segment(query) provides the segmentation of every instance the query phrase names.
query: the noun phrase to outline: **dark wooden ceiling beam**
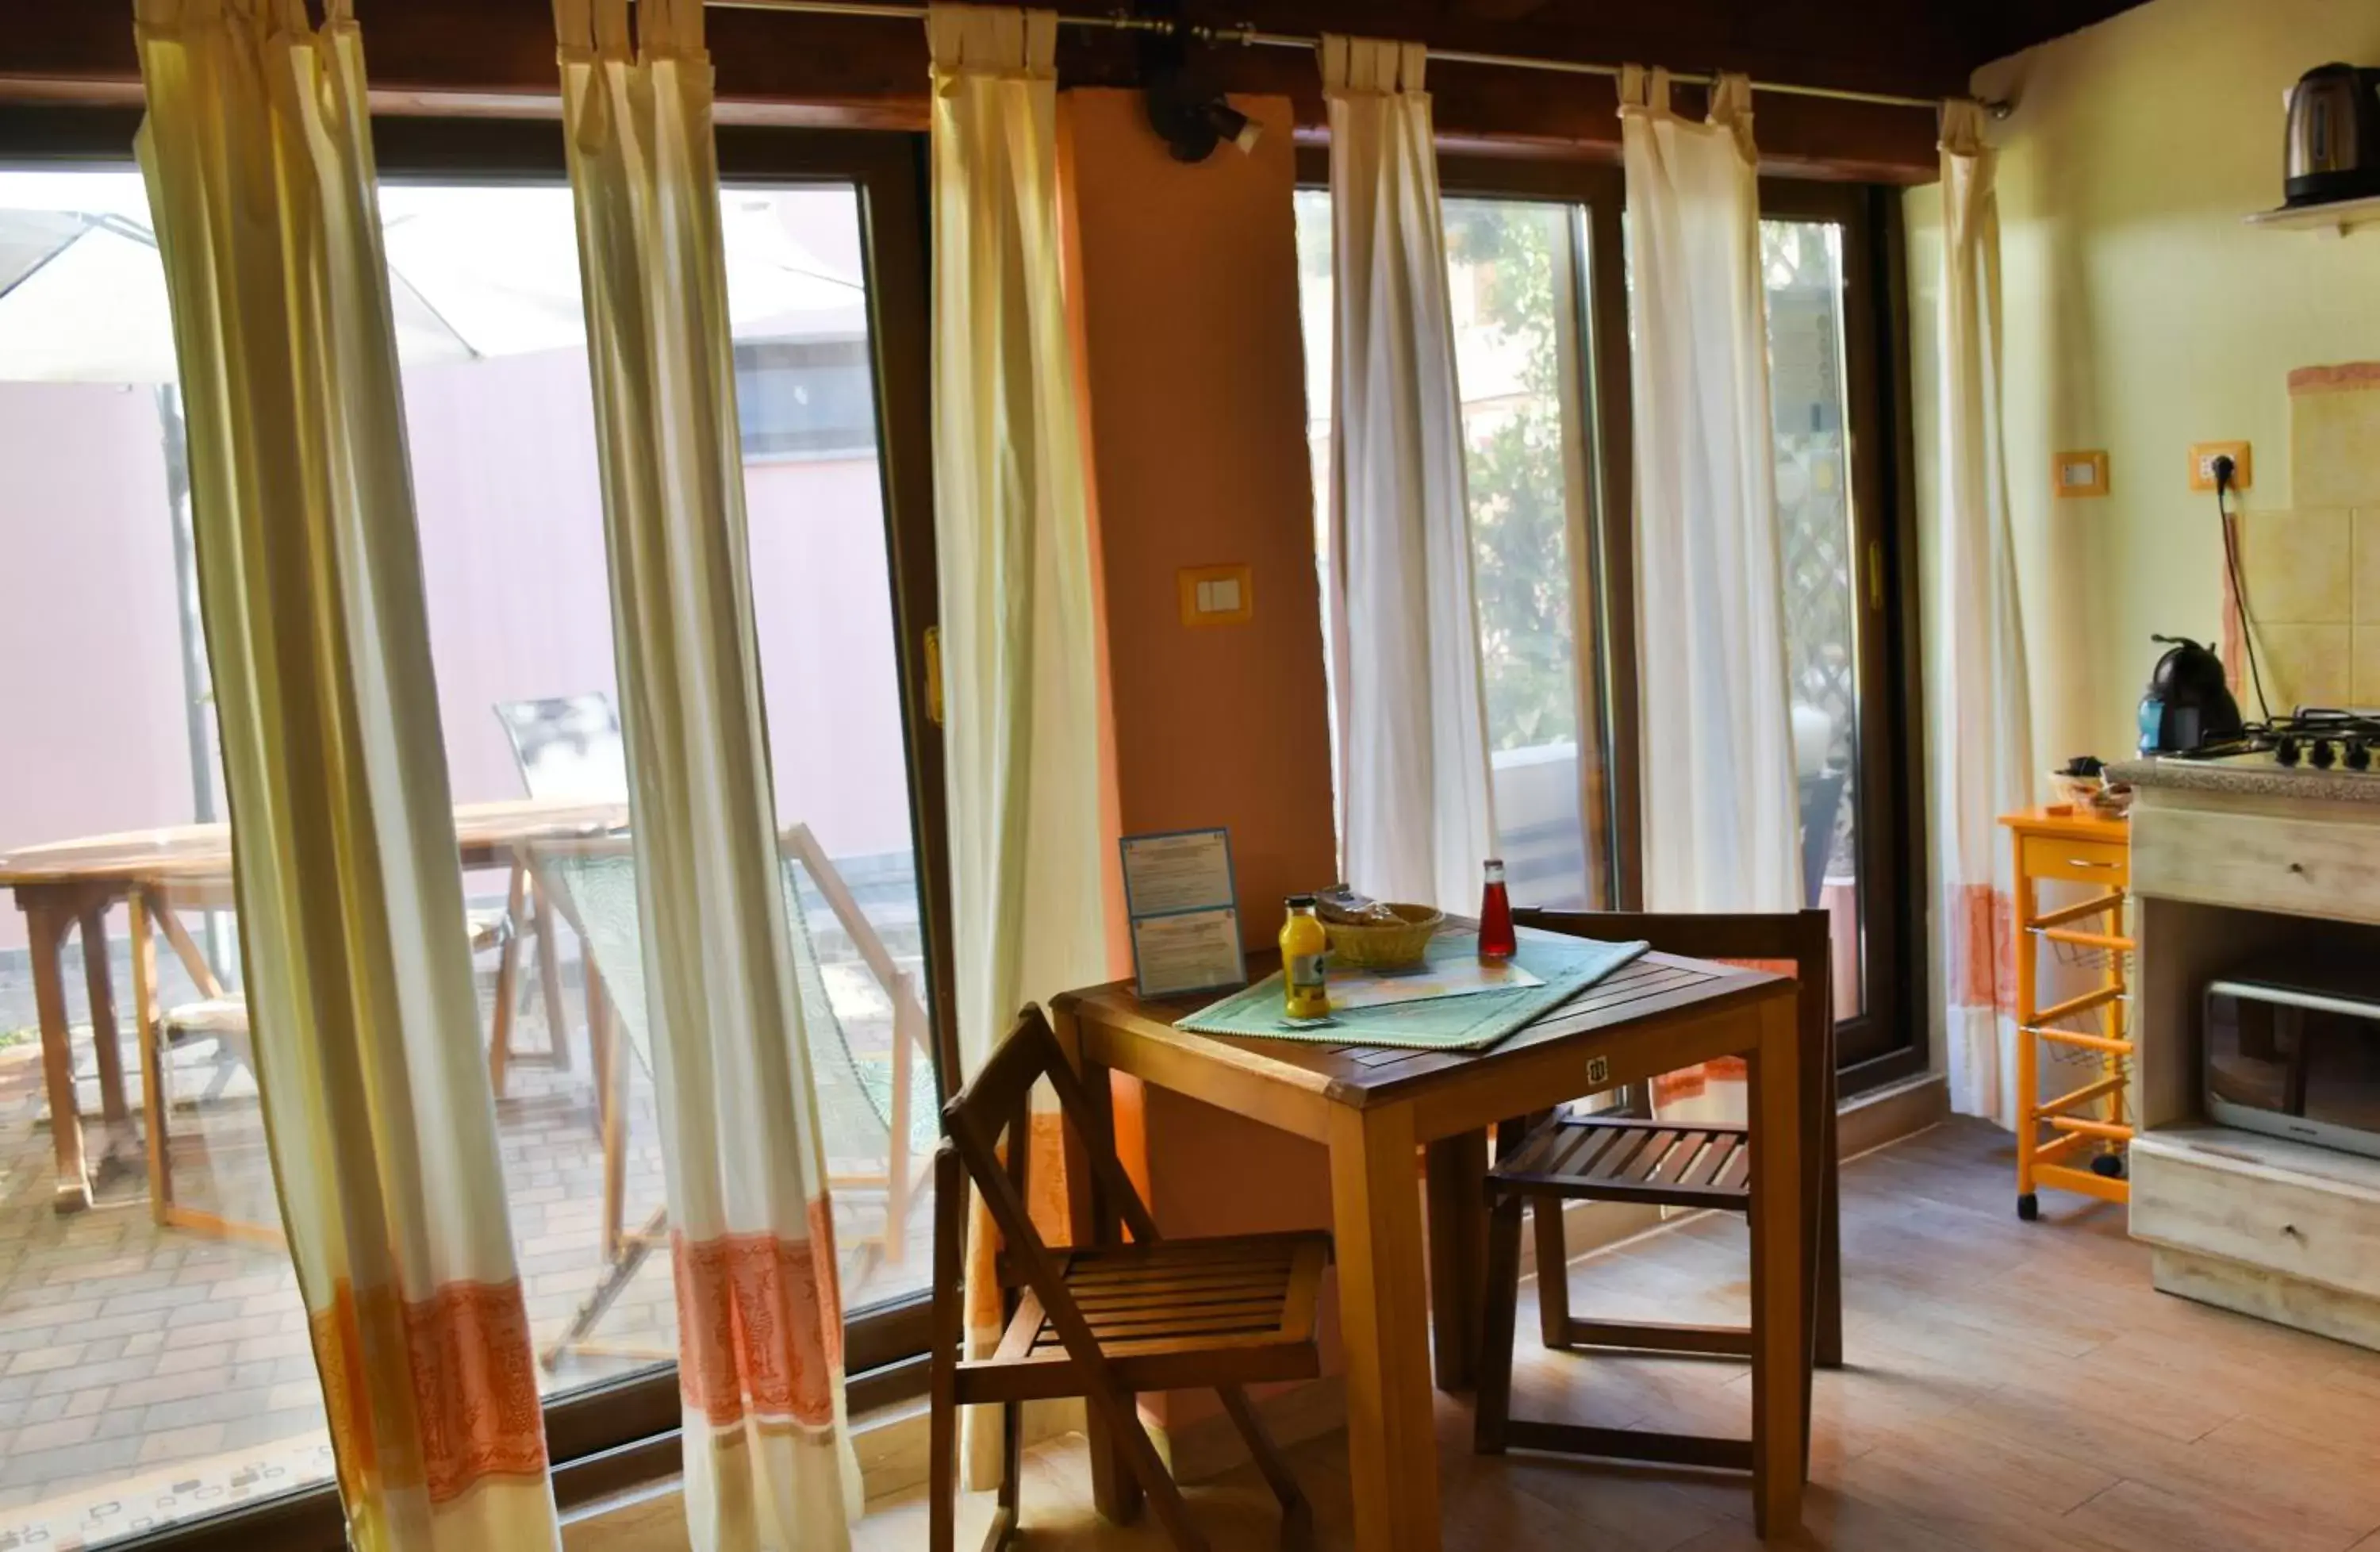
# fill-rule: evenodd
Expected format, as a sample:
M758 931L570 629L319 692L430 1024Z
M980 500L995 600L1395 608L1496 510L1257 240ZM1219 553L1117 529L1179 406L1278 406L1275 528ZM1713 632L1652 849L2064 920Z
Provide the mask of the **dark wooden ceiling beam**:
M2126 0L1996 0L1981 6L1920 0L1688 0L1586 6L1560 0L1186 0L1193 18L1299 34L1334 30L1422 38L1437 48L1603 63L1637 59L1686 71L1741 69L1762 80L1934 97L1963 90L1975 47L2003 44L2018 29L2079 25L2119 7ZM921 27L895 21L720 10L708 19L722 118L915 129L925 122L927 63ZM552 113L556 76L549 0L361 0L371 79L382 112ZM1615 157L1619 138L1613 88L1609 79L1438 63L1429 72L1439 129L1449 145L1524 154ZM1935 175L1934 125L1927 112L1764 92L1755 101L1763 155L1776 169L1886 181L1925 181ZM16 0L0 64L0 98L124 100L137 91L129 0ZM1291 96L1302 127L1317 130L1325 120L1313 59L1295 49L1219 47L1212 57L1219 84L1232 91ZM1061 79L1076 84L1130 86L1136 73L1129 42L1083 29L1062 32ZM1094 15L1111 8L1111 0L1061 0L1061 10Z

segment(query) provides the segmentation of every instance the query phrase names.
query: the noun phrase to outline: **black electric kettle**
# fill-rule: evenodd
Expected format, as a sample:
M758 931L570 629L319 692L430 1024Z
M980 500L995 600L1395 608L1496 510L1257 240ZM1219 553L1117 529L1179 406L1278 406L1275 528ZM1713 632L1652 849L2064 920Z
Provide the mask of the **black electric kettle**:
M2143 755L2190 753L2206 746L2240 739L2244 732L2240 712L2230 691L2220 657L2210 648L2183 637L2155 636L2152 639L2169 648L2158 661L2139 709L2139 751Z

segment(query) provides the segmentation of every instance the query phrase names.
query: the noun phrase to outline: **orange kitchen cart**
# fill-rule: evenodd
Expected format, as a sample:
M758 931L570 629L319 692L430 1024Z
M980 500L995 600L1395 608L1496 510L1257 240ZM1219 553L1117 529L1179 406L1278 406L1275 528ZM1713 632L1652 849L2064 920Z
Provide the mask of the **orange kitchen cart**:
M2135 1049L2130 1027L2131 937L2128 936L2129 829L2127 820L2068 804L2004 816L2014 844L2018 1126L2017 1180L2019 1217L2031 1221L2038 1216L2037 1185L2047 1185L2120 1204L2129 1200L2124 1151L2133 1134L2126 1106ZM2077 983L2096 982L2046 1007L2039 1002L2043 946ZM2089 1079L2046 1100L2039 1098L2044 1061ZM2050 880L2084 886L2085 897L2045 911L2040 904L2040 883Z

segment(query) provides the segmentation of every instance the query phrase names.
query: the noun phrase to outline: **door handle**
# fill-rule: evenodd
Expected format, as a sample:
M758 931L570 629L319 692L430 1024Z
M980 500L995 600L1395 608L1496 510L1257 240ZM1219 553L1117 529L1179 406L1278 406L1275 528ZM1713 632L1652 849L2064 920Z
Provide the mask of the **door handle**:
M936 727L942 727L945 721L942 667L939 625L925 628L922 642L922 672L928 717Z

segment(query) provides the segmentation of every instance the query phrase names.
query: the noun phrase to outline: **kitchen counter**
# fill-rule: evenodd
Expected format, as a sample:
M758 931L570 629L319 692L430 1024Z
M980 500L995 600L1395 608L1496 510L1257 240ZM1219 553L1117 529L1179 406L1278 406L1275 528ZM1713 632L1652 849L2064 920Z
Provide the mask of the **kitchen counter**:
M2107 779L2140 788L2313 801L2350 802L2380 805L2380 770L2366 772L2281 766L2265 757L2244 757L2233 759L2204 761L2168 758L2139 759L2110 764L2106 772Z

